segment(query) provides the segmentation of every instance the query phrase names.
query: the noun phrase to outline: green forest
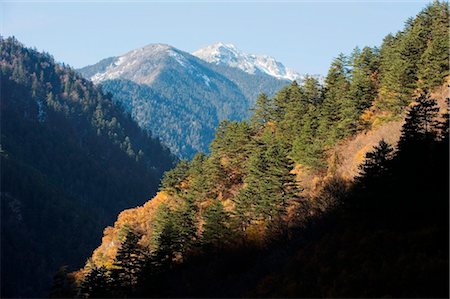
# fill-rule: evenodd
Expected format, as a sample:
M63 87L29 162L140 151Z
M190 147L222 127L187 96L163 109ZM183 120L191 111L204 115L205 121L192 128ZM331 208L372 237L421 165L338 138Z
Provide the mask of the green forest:
M217 129L209 154L198 153L191 161L182 161L164 174L158 195L140 208L123 212L113 227L105 230L104 241L80 271L70 272L63 268L55 275L51 296L89 298L116 297L448 297L448 195L449 131L448 100L435 97L435 90L447 84L449 73L448 59L449 9L446 2L434 2L406 22L403 31L386 36L380 47L356 49L349 55L339 54L331 65L323 86L310 77L301 86L294 81L272 97L262 94L258 98L249 121L223 121ZM355 180L339 177L333 149L357 135L404 119L398 144L390 144L383 140L366 153ZM307 182L299 180L298 165L321 181L319 190L307 192Z

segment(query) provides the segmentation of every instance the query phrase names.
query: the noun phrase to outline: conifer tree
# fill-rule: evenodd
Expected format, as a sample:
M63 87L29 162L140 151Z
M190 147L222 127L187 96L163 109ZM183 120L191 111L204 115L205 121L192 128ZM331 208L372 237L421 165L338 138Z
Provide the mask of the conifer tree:
M154 255L153 257L156 263L165 267L169 266L172 261L177 258L183 258L185 253L190 251L193 247L197 238L197 234L196 217L197 209L193 199L189 196L182 199L182 206L176 210L171 210L167 205L163 204L158 207L154 221L153 238L155 246Z
M378 85L377 74L379 66L379 55L378 50L366 47L360 52L358 48L353 52L351 66L352 64L352 69L351 76L352 78L349 90L349 96L354 103L355 103L358 114L359 114L365 109L369 108L374 100L376 99Z
M161 182L161 189L176 194L180 193L182 190L181 183L188 177L189 165L188 161L182 160L171 170L165 172L163 178Z
M187 191L191 197L192 197L197 201L204 199L207 194L208 190L208 181L207 183L208 178L205 174L205 165L207 160L207 156L203 153L197 153L190 162L189 171L188 171L190 179L189 189Z
M81 283L80 290L81 296L84 298L106 298L112 296L111 289L111 280L109 271L103 266L99 267L94 266L90 270L85 276Z
M306 99L309 104L318 105L319 103L320 105L323 100L323 93L322 88L319 83L318 80L310 76L306 76L302 87L305 99Z
M208 248L215 248L220 249L229 242L231 241L232 234L230 227L230 218L228 214L225 210L219 199L215 199L210 206L206 209L204 213L203 218L205 222L203 226L202 243Z
M303 125L303 120L308 109L308 102L301 87L294 81L289 87L290 90L288 102L285 105L285 113L282 120L280 122L279 126L281 130L283 139L287 142L291 144L294 138L299 134L299 130Z
M155 245L155 249L153 253L154 266L160 268L164 268L169 266L175 257L177 252L179 252L182 244L179 244L179 234L176 228L174 221L173 213L166 204L161 204L156 211L156 215L154 221L153 238L153 242Z
M325 166L325 163L323 151L323 143L321 139L317 138L317 132L319 124L318 108L312 105L309 105L308 113L304 117L303 124L298 135L294 141L292 147L291 156L295 162L311 167L315 169Z
M439 110L435 100L430 98L427 94L422 94L410 107L404 124L402 130L402 134L399 143L399 150L404 150L405 147L419 144L422 141L426 139L434 139L438 130L438 125L436 118Z
M377 146L375 146L373 150L367 153L366 154L366 158L364 162L360 167L360 172L359 181L365 180L366 184L368 180L372 180L381 178L385 177L390 167L389 163L393 156L393 149L391 145L387 143L382 139Z
M112 277L115 281L115 285L122 289L127 293L131 292L138 280L138 276L144 264L145 258L145 251L139 243L140 235L130 230L128 230L122 243L117 252L114 264L112 270Z
M255 105L252 110L253 114L251 118L250 123L251 127L257 131L258 131L268 122L272 119L273 111L274 108L272 100L265 94L263 93L257 97Z
M402 36L400 33L395 36L389 34L384 40L381 48L380 81L380 88L379 92L380 96L377 102L377 107L383 110L386 110L395 113L399 113L402 107L403 107L407 104L411 97L409 88L408 90L403 83L406 72L406 68L403 59L400 45Z
M449 34L448 21L448 10L447 12L446 23L437 23L431 34L432 38L428 46L421 57L419 63L419 70L418 74L419 80L419 86L425 91L431 91L433 87L439 86L449 74L449 45L448 38Z
M221 123L217 131L216 137L211 144L211 158L220 160L222 170L225 172L226 180L223 182L224 186L230 186L234 184L242 182L242 179L245 174L245 168L243 166L248 157L249 150L250 150L249 146L251 139L251 130L249 126L246 122L235 122L237 121L230 122L226 121Z
M266 129L257 147L249 158L248 163L248 175L244 178L245 186L240 191L236 197L236 210L237 218L243 231L255 220L261 219L266 221L268 224L275 219L281 219L286 211L287 203L296 197L298 192L294 175L290 173L292 169L292 162L289 157L289 146L279 138L277 138L271 130Z
M270 118L275 122L279 122L284 118L287 108L289 104L292 99L291 94L292 89L291 86L293 84L298 84L294 81L290 85L283 88L274 96L273 101L272 117Z
M347 121L346 117L353 116L353 112L349 103L348 97L349 85L347 57L341 53L332 63L325 81L325 96L323 104L321 107L321 117L318 132L321 137L325 140L327 145L331 145L340 138L345 137L348 133L345 128L341 130L337 125Z

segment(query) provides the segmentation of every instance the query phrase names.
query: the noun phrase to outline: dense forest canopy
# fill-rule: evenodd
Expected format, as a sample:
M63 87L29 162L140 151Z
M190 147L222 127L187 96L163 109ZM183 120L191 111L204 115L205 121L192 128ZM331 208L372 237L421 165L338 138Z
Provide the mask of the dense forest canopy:
M111 97L80 76L71 68L54 62L51 56L23 46L14 38L0 38L1 101L1 246L2 296L45 296L48 292L53 274L61 265L66 264L75 269L85 262L85 258L94 248L104 226L111 224L119 211L140 204L155 194L162 173L173 166L175 160L168 150L148 133L140 129L129 116L112 102Z
M114 226L105 230L104 241L80 272L56 276L52 296L111 297L156 297L207 296L243 297L250 296L273 297L446 297L448 293L448 102L440 110L430 93L445 83L449 76L448 57L449 10L447 3L436 1L407 22L403 31L385 38L380 48L355 49L349 57L340 53L331 65L323 87L311 77L301 86L294 82L271 97L262 94L258 97L250 122L224 121L219 125L208 155L199 153L190 161L183 161L165 174L158 195L142 207L123 212ZM367 152L359 174L353 181L345 180L336 174L332 150L338 143L344 143L355 135L399 119L405 119L398 144L388 144L383 140L372 150ZM323 181L321 187L313 196L303 192L305 182L299 180L295 168L300 165Z

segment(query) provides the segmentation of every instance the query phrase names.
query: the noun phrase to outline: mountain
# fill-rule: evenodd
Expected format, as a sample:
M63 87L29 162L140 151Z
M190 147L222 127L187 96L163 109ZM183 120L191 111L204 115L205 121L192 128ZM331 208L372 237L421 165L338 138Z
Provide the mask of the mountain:
M1 297L47 297L51 285L52 277L61 265L68 265L68 270L79 268L95 247L103 228L112 222L119 211L139 205L154 195L163 172L172 167L176 159L159 141L138 127L135 122L100 89L68 67L56 63L51 56L25 47L13 38L0 39L1 103L1 289Z
M434 1L414 18L408 19L404 29L395 35L388 35L380 47L355 49L351 55L339 55L330 66L323 90L314 78L301 85L294 81L271 97L258 96L251 121L231 121L220 123L208 154L199 153L190 161L182 161L173 169L164 174L159 194L142 206L121 212L113 227L106 228L101 243L83 269L64 277L66 282L77 281L81 287L75 289L85 297L231 297L448 297L449 229L449 116L448 83L450 79L448 64L448 34L449 14L448 3ZM54 295L60 297L71 293L55 284Z
M193 55L210 63L221 65L227 65L227 66L240 69L249 74L266 74L275 78L288 80L292 81L304 78L300 74L291 69L285 67L282 63L275 60L275 58L265 55L261 55L247 54L239 50L232 44L226 44L219 42L200 49L192 53Z
M262 91L271 95L277 90L290 82L261 73L252 75L236 68L211 64L192 55L165 44L151 44L142 48L134 50L120 56L105 59L94 65L81 68L79 72L94 82L103 86L104 90L113 94L113 99L124 107L132 116L141 128L149 130L170 148L172 152L181 157L192 157L196 152L201 151L207 152L209 143L214 138L214 130L223 119L239 120L247 118L258 94Z

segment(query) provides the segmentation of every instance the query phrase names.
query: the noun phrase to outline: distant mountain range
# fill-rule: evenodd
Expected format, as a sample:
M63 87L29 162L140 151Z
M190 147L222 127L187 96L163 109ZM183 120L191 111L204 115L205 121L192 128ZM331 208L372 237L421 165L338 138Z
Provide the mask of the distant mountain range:
M199 151L207 152L209 143L214 138L214 131L220 121L225 119L238 120L247 118L258 94L263 92L271 95L294 79L301 83L303 76L287 68L273 58L262 55L251 55L240 52L233 45L217 43L190 54L166 44L151 44L120 56L107 58L93 65L82 68L79 72L97 84L101 84L104 90L113 94L113 99L125 108L141 127L152 132L179 157L189 158Z

